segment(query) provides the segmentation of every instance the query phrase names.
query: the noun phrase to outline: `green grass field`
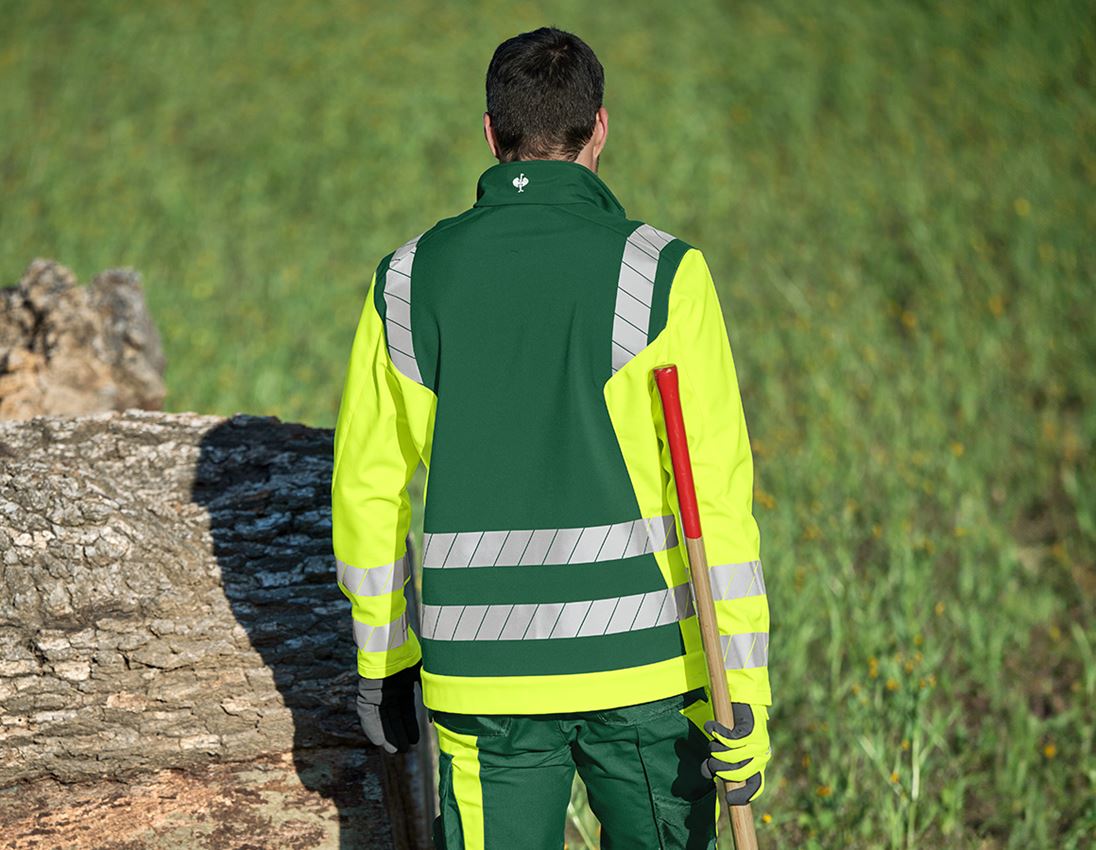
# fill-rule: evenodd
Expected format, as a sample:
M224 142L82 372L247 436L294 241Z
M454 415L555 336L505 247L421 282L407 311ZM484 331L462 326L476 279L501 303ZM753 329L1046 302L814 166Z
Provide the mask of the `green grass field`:
M11 283L35 255L60 259L84 278L110 265L139 268L167 350L168 410L262 413L332 427L349 347L370 275L379 258L425 227L470 205L478 175L492 163L481 136L484 68L496 43L547 22L582 34L606 64L610 138L600 172L630 212L703 248L719 283L756 454L756 504L772 612L773 760L756 814L765 848L1086 848L1096 833L1096 461L1096 204L1096 10L1091 2L884 2L506 3L200 2L152 4L0 0L0 272ZM572 835L597 834L579 794Z

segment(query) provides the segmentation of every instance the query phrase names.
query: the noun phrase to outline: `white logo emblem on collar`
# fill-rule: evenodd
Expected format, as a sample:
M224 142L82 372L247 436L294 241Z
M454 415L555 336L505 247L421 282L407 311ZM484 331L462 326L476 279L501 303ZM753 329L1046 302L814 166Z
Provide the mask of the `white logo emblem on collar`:
M519 193L523 192L525 187L530 181L522 172L518 177L513 179L512 184L517 188Z

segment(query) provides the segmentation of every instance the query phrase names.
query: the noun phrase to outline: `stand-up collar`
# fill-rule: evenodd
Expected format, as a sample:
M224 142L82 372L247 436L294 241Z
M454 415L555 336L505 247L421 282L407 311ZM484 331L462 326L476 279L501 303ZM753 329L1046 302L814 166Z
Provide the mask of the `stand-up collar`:
M625 210L608 187L593 171L576 162L560 160L522 160L497 164L487 169L478 180L476 206L512 204L563 204L584 203L593 204L607 211L624 216Z

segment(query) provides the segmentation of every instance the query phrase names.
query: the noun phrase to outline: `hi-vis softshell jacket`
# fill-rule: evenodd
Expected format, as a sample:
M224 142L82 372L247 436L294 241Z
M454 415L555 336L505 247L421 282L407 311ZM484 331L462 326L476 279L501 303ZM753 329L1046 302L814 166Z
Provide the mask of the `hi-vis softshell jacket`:
M497 164L480 175L475 206L411 239L381 261L372 280L353 342L335 432L332 490L333 542L339 587L350 601L359 675L377 679L421 661L425 705L447 712L505 714L592 710L661 699L707 683L653 368L676 362L729 684L735 701L771 705L767 668L769 616L752 503L752 459L726 326L702 252L649 224L630 219L598 175L574 162L537 160ZM407 485L421 457L426 467L421 628L409 629L404 590L411 573L405 541L411 519Z

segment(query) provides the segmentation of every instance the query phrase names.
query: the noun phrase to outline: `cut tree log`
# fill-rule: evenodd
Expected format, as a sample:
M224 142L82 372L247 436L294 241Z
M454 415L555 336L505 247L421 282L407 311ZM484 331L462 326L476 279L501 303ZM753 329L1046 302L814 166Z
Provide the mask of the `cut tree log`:
M75 417L44 416L0 423L0 845L15 848L186 848L190 847L413 848L429 846L421 762L402 756L387 768L358 728L354 704L357 673L348 602L337 588L330 539L331 431L249 415L225 417L129 410Z
M34 259L17 285L0 289L0 419L26 419L38 414L77 414L131 408L160 410L166 392L162 375L165 363L158 332L145 303L140 275L132 269L109 269L94 277L89 286L78 286L75 275L66 267L52 260Z

